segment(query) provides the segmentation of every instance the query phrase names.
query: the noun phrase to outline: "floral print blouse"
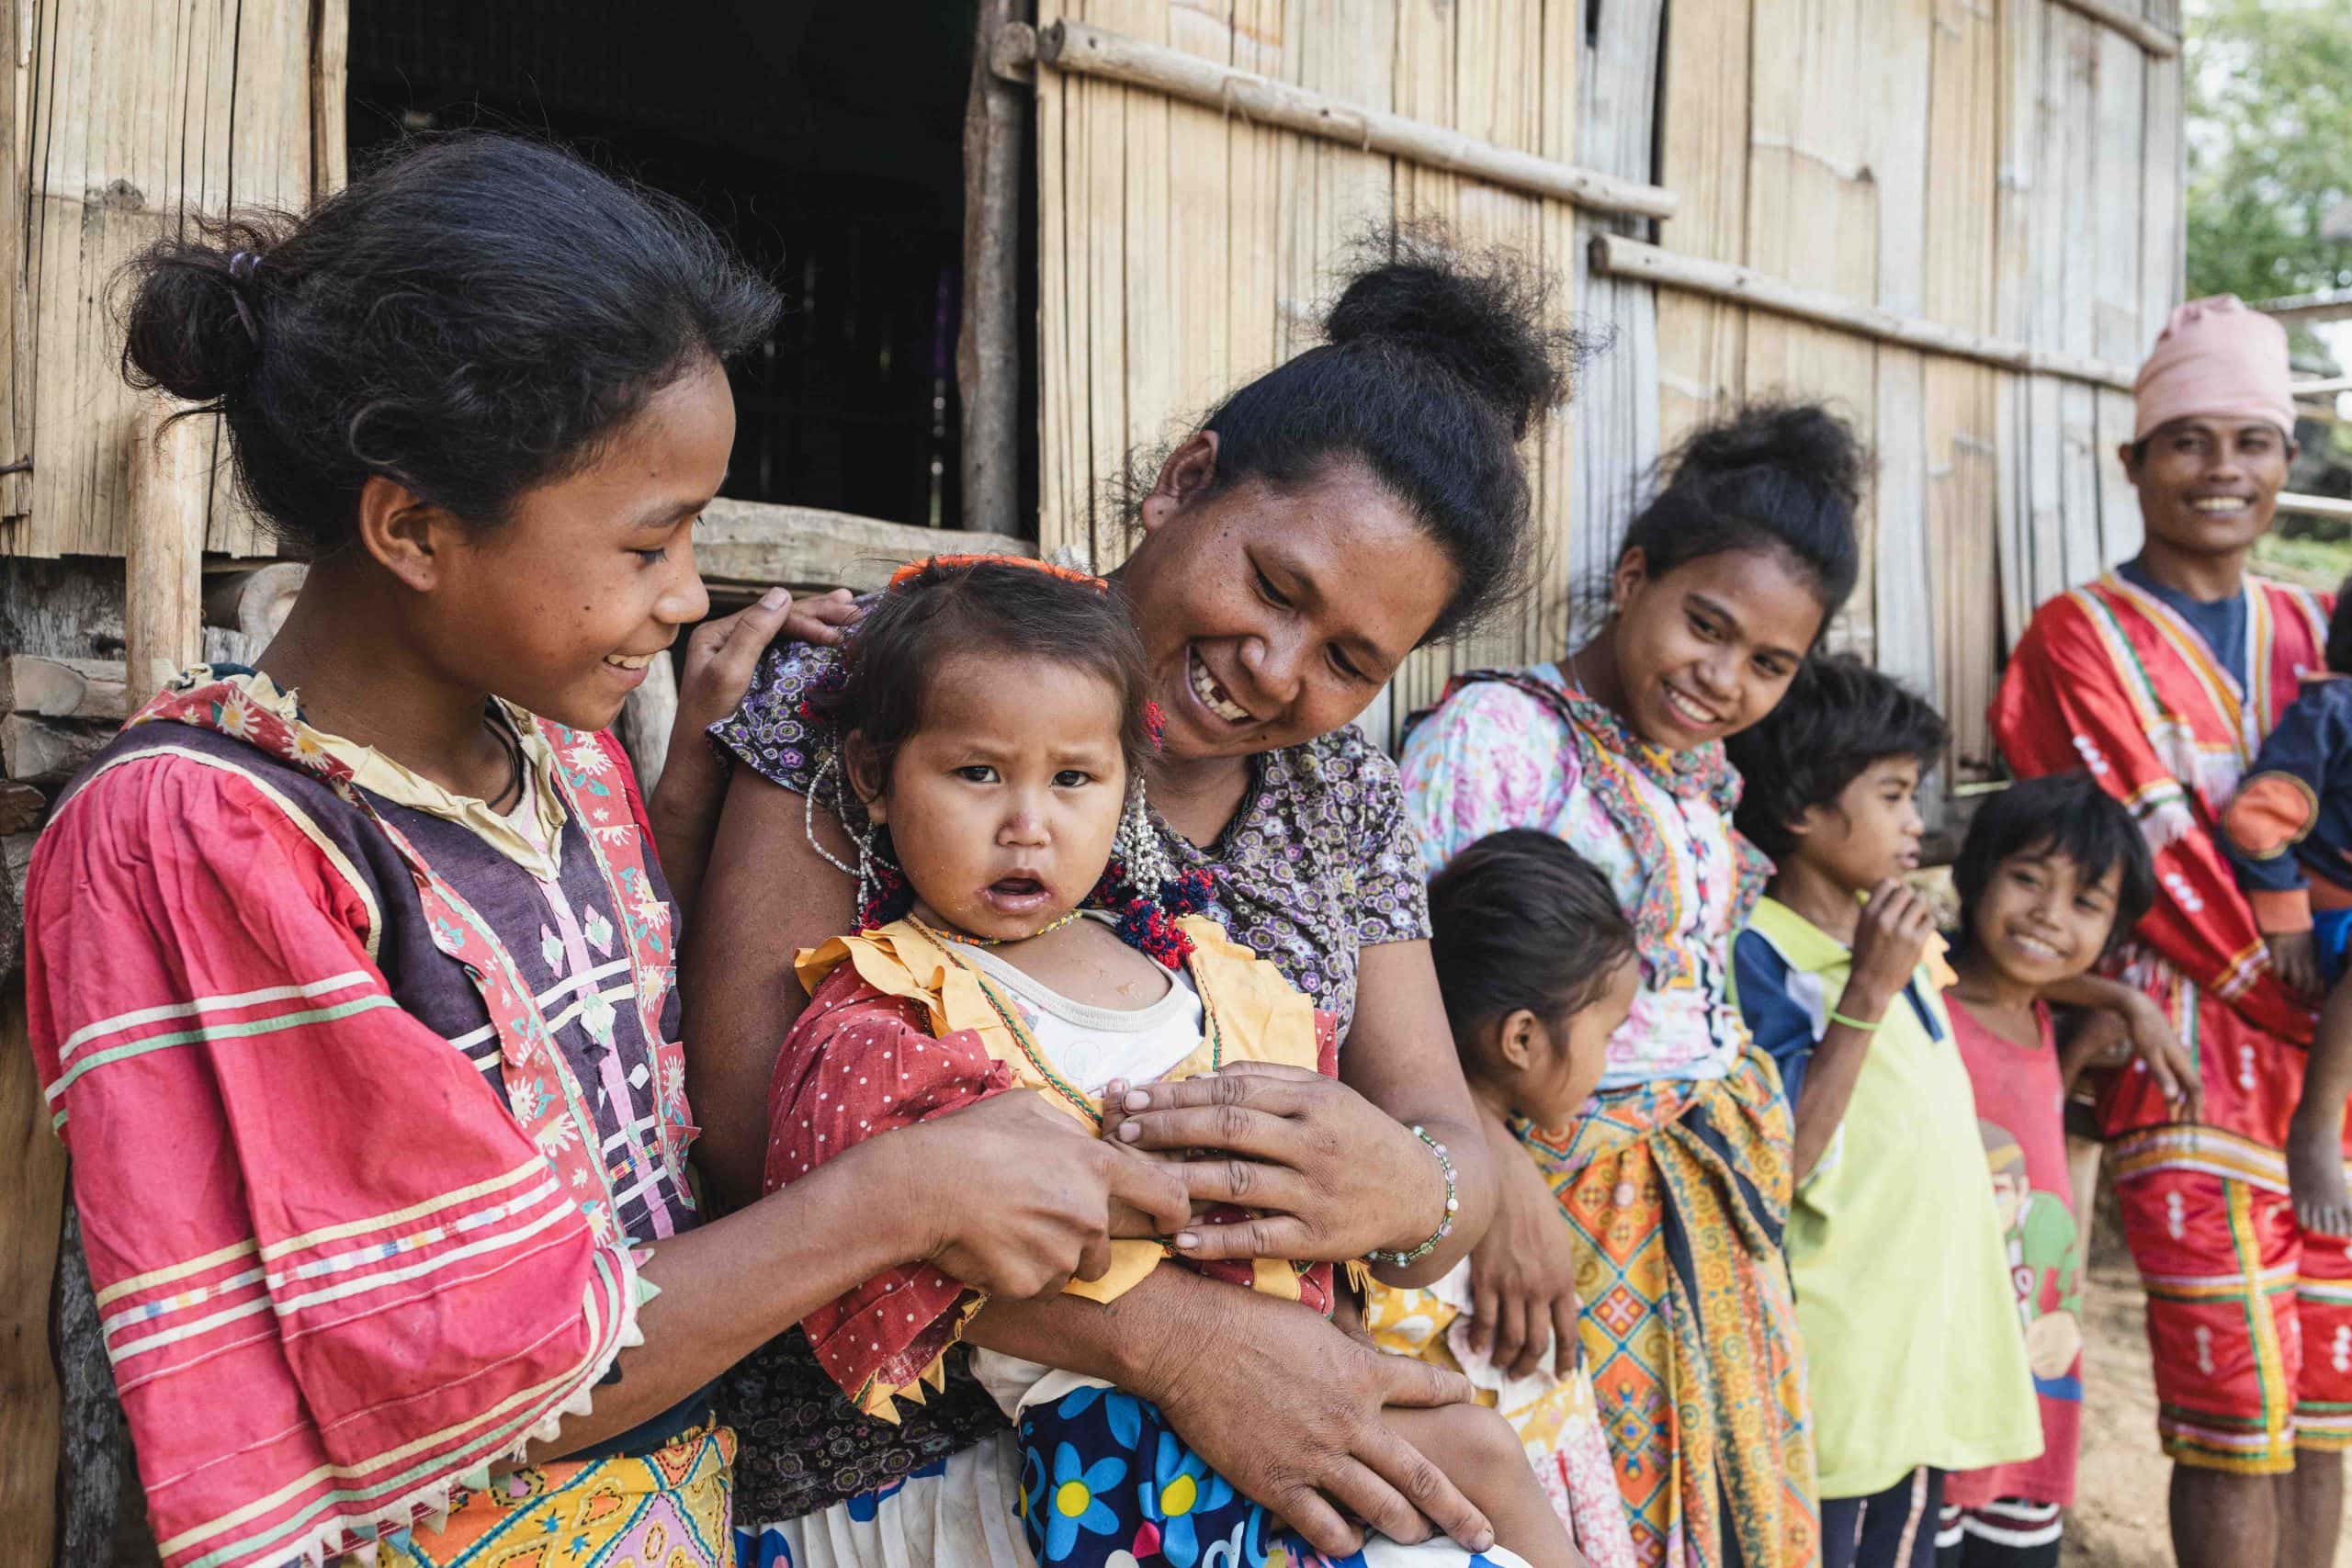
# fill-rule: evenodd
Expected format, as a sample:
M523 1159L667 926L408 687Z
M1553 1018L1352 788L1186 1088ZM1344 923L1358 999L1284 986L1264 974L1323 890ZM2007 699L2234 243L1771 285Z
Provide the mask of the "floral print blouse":
M1741 1017L1727 997L1730 940L1754 893L1726 813L1704 792L1670 793L1640 767L1628 765L1610 784L1623 790L1646 823L1636 842L1604 805L1599 781L1587 777L1566 719L1539 698L1503 681L1464 683L1412 731L1402 759L1403 780L1431 874L1483 836L1515 828L1540 829L1564 840L1608 876L1623 908L1634 911L1656 876L1666 879L1648 907L1663 910L1662 929L1643 942L1643 983L1629 1018L1609 1042L1602 1090L1657 1080L1703 1080L1724 1076L1748 1041ZM1567 687L1559 667L1544 664L1526 673L1537 681Z

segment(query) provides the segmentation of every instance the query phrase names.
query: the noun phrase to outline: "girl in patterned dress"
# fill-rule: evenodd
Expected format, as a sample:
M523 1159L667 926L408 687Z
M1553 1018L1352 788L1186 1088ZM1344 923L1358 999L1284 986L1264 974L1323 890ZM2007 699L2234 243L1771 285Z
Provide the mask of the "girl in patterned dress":
M651 661L707 612L690 531L726 472L735 420L722 362L766 335L777 303L695 220L543 145L493 135L438 141L358 180L305 218L251 216L162 242L137 263L125 361L137 382L220 411L246 498L311 564L297 604L254 670L194 669L138 714L58 805L30 870L27 1000L32 1047L72 1168L88 1265L157 1542L166 1568L337 1562L719 1564L729 1560L732 1435L714 1421L707 1385L729 1362L862 1277L907 1259L938 1258L978 1287L1015 1294L1049 1290L1104 1246L1114 1202L1185 1222L1184 1186L1015 1097L885 1141L741 1213L706 1222L689 1185L673 905L626 758L606 730ZM784 615L780 599L688 646L681 722L723 711ZM695 761L684 758L656 802L671 844L693 841Z
M1605 877L1555 836L1514 829L1477 841L1430 884L1433 947L1451 1026L1474 1097L1498 1121L1565 1126L1580 1114L1603 1072L1606 1043L1629 1014L1640 981L1632 931ZM1505 1370L1471 1340L1478 1308L1467 1260L1432 1286L1409 1291L1376 1285L1365 1303L1365 1325L1383 1348L1464 1371L1520 1437L1545 1494L1593 1568L1634 1568L1636 1562L1578 1339L1545 1344L1543 1363L1523 1376Z
M1030 559L944 558L904 569L850 640L842 686L816 705L844 738L839 766L874 826L859 844L860 930L801 953L798 974L812 996L780 1055L769 1101L768 1186L788 1185L870 1141L999 1094L1029 1090L1089 1131L1101 1132L1114 1084L1153 1084L1261 1062L1328 1076L1336 1070L1335 1022L1204 915L1205 875L1175 874L1150 839L1142 775L1159 711L1147 700L1141 649L1124 608L1102 580ZM1021 1482L1008 1501L1039 1562L1086 1568L1162 1562L1190 1568L1220 1541L1254 1562L1275 1549L1305 1562L1309 1551L1182 1444L1157 1404L1059 1363L978 1348L971 1371L1018 1428ZM820 1364L865 1415L892 1423L944 1383L944 1357L986 1298L928 1267L901 1267L865 1281L802 1323ZM1571 1563L1576 1557L1501 1420L1470 1404L1391 1413L1396 1427L1442 1464L1498 1527L1494 1562ZM1102 1277L1070 1284L1071 1296L1111 1306L1168 1261L1329 1316L1336 1303L1333 1265L1255 1257L1230 1245L1246 1211L1220 1208L1170 1237L1140 1225L1123 1231ZM1363 1555L1372 1564L1461 1562L1460 1551L1373 1539ZM1449 1172L1410 1224L1450 1229L1453 1183Z
M1804 1366L1780 1238L1792 1193L1790 1111L1775 1068L1752 1044L1728 992L1731 940L1758 897L1768 864L1731 826L1739 786L1721 740L1769 713L1853 587L1860 452L1844 425L1816 406L1757 407L1691 437L1630 530L1609 581L1609 618L1564 664L1463 676L1409 737L1402 766L1433 874L1477 840L1512 827L1551 831L1604 870L1634 928L1643 976L1629 1019L1611 1038L1599 1092L1581 1119L1547 1128L1488 1122L1490 1138L1521 1155L1505 1168L1502 1214L1473 1259L1473 1291L1499 1299L1487 1319L1515 1343L1506 1364L1531 1363L1544 1337L1525 1324L1580 1330L1636 1546L1645 1560L1687 1568L1804 1568L1821 1551ZM1480 1281L1500 1265L1542 1277L1539 1291Z

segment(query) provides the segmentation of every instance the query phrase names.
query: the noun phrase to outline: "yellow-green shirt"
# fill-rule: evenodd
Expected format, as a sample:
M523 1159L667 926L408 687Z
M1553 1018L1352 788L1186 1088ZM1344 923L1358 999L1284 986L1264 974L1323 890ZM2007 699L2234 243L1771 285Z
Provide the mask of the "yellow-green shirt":
M1874 1495L1919 1466L1959 1471L2036 1457L2042 1448L2041 1426L1966 1071L1939 991L1924 966L1886 1012L1865 1057L1845 1115L1813 1171L1800 1180L1786 1229L1785 1248L1805 1345L1822 1497ZM1800 1061L1820 1036L1850 974L1851 951L1787 906L1765 897L1736 943L1739 1004L1760 1044L1783 1061Z

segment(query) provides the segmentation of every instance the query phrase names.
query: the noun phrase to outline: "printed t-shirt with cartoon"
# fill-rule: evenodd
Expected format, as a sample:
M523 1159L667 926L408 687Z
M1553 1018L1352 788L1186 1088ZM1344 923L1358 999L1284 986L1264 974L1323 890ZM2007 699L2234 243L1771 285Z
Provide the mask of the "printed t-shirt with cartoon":
M2083 1346L2077 1221L2074 1211L2064 1125L2064 1090L2052 1023L2047 1009L2036 1004L2038 1041L2024 1047L1996 1034L1955 998L1948 1007L1959 1051L1974 1088L1977 1115L2003 1232L2009 1277L2041 1411L2045 1450L2040 1458L1954 1475L1946 1480L1946 1504L1971 1508L2010 1498L2065 1507L2073 1503L2082 1408L2081 1354Z
M1923 965L1883 1017L1866 1055L1845 1116L1813 1170L1799 1180L1784 1242L1808 1358L1821 1489L1824 1498L1863 1497L1885 1490L1915 1469L1966 1470L2032 1458L2042 1441L1969 1084L1938 986ZM1851 950L1787 906L1766 897L1734 945L1736 997L1752 1035L1797 1085L1851 972Z

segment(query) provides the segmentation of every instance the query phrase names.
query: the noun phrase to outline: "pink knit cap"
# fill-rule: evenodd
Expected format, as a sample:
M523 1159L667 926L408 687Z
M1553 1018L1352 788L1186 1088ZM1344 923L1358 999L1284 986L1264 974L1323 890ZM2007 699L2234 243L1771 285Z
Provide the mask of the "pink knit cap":
M2136 378L2135 442L2173 420L2195 416L2267 422L2290 437L2296 425L2285 329L2276 320L2246 308L2234 295L2219 295L2188 302L2176 309Z

